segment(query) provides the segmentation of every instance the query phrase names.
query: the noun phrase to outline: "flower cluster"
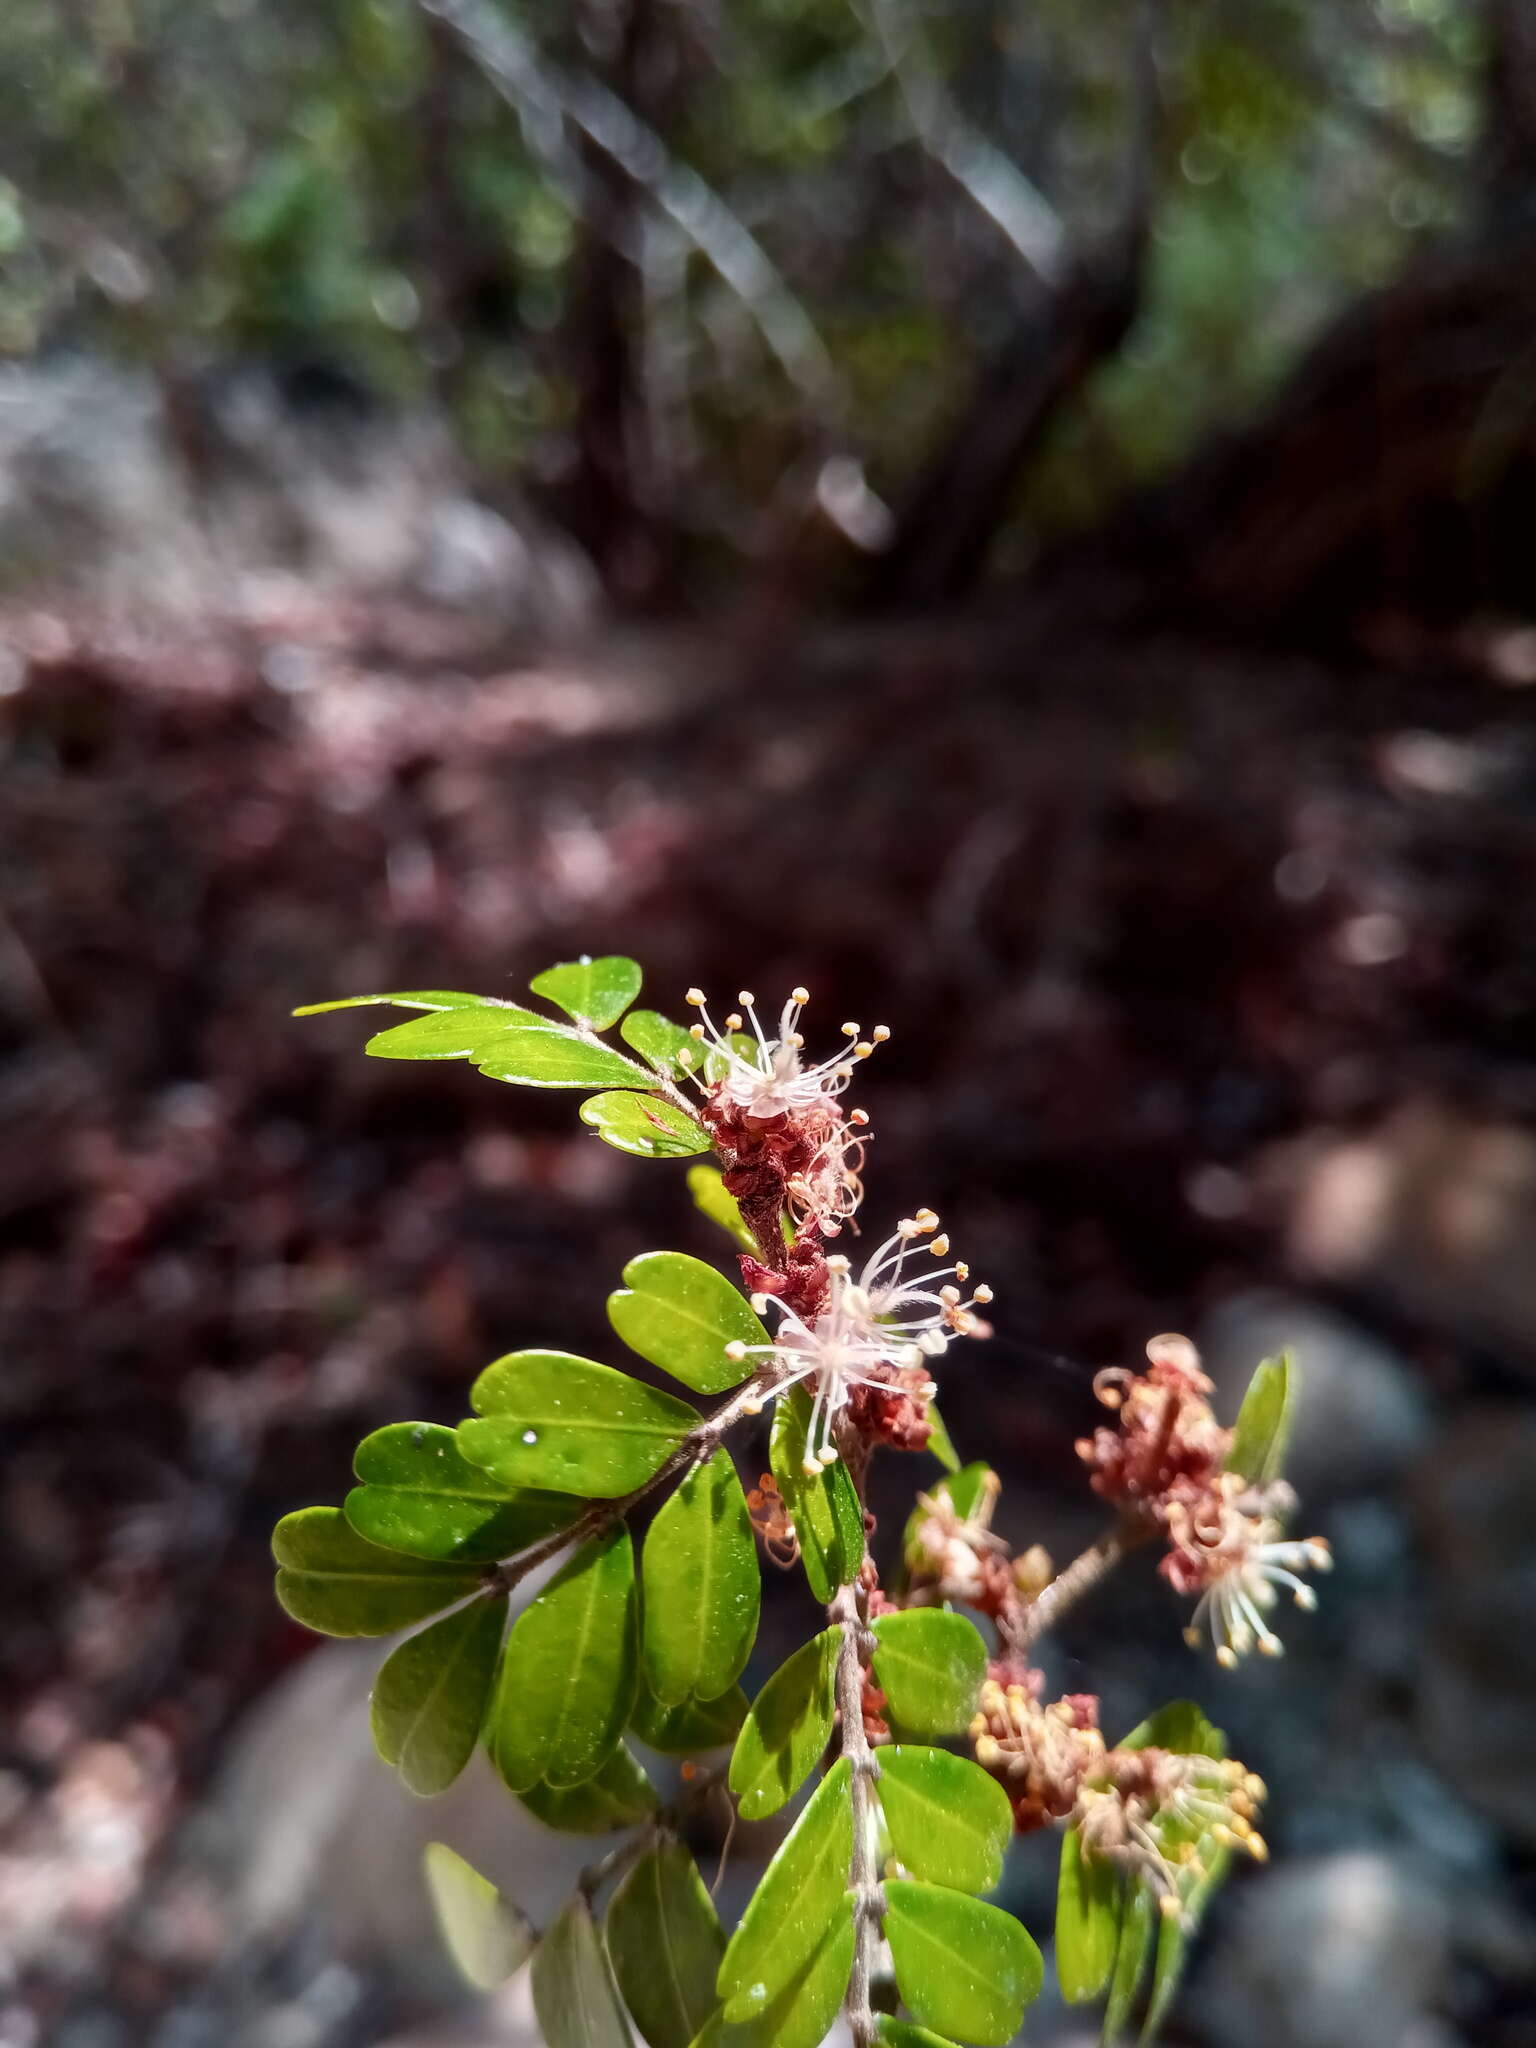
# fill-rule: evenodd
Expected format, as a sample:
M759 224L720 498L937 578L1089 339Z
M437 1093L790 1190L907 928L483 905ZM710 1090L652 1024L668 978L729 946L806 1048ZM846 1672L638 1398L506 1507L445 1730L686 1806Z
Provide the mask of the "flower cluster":
M757 1314L777 1317L772 1344L730 1346L733 1357L773 1361L775 1393L805 1382L814 1392L805 1463L809 1473L836 1461L843 1430L906 1449L921 1449L931 1432L925 1408L935 1392L929 1366L956 1337L988 1334L976 1311L992 1299L984 1285L966 1292L970 1274L963 1262L946 1263L950 1245L931 1209L905 1220L856 1272L849 1258L824 1248L847 1227L855 1229L869 1129L864 1111L844 1112L839 1099L859 1063L890 1035L881 1025L864 1038L855 1022L842 1026L848 1046L817 1063L807 1062L799 1024L809 992L797 987L783 1007L775 1036L766 1034L749 991L738 996L740 1009L715 1026L702 990L688 991L699 1016L691 1035L706 1051L697 1079L703 1095L701 1114L725 1163L723 1178L764 1256L742 1259ZM779 1221L787 1209L794 1223L793 1240L785 1244Z
M1098 1726L1098 1699L1088 1695L1071 1695L1047 1704L1042 1702L1043 1674L1031 1669L1014 1678L1001 1669L983 1685L970 1733L976 1760L1002 1783L1014 1807L1016 1832L1025 1833L1068 1818L1076 1810L1086 1779L1102 1771L1107 1748Z
M1193 1346L1183 1337L1165 1334L1147 1344L1149 1370L1137 1375L1117 1368L1097 1375L1094 1391L1118 1419L1077 1444L1096 1492L1164 1535L1168 1546L1159 1570L1178 1592L1199 1598L1186 1638L1194 1647L1209 1635L1219 1662L1230 1668L1253 1647L1270 1656L1281 1653L1281 1641L1266 1618L1283 1587L1303 1609L1316 1606L1314 1592L1296 1575L1302 1570L1327 1570L1332 1559L1323 1539L1285 1540L1283 1527L1296 1499L1283 1481L1257 1485L1227 1468L1233 1433L1218 1424L1207 1399L1212 1388Z

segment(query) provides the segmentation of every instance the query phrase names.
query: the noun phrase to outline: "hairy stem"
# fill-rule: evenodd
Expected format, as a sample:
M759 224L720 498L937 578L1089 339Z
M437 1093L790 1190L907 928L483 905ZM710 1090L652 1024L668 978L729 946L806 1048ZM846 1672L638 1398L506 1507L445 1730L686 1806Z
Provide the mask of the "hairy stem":
M874 2048L876 2023L871 2003L871 1984L881 1936L884 1902L877 1862L878 1801L874 1790L880 1767L866 1735L863 1712L864 1675L874 1642L865 1617L867 1603L855 1581L840 1586L827 1612L841 1632L836 1669L836 1691L841 1720L841 1752L850 1761L853 1833L850 1885L854 1895L855 1947L845 2011L855 2048Z
M1126 1518L1100 1538L1058 1573L1033 1601L999 1623L1008 1649L1019 1654L1028 1652L1078 1601L1097 1587L1124 1557L1150 1539L1153 1527L1139 1518Z

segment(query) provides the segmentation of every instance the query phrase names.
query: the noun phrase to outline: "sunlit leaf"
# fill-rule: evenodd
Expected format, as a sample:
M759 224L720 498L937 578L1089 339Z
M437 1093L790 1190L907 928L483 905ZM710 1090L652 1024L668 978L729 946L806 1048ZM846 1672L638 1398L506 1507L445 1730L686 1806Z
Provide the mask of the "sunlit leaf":
M885 1928L901 1998L919 2023L983 2048L1004 2048L1019 2028L1025 2008L1040 1992L1044 1971L1039 1950L1024 1928L1009 1914L954 1890L908 1880L887 1882Z
M854 1485L842 1460L808 1474L805 1469L808 1427L812 1410L811 1398L801 1386L778 1398L770 1438L770 1463L775 1480L798 1537L802 1561L813 1596L823 1605L830 1601L838 1587L854 1579L862 1564L865 1545L863 1512Z
M661 1706L645 1683L643 1669L629 1728L638 1739L657 1752L693 1757L733 1743L745 1720L749 1703L740 1686L733 1686L719 1698L707 1701L692 1699L670 1707Z
M366 1043L365 1052L376 1057L403 1059L466 1059L492 1078L541 1087L605 1088L650 1087L650 1073L616 1052L551 1019L506 1005L452 1010L422 1016L377 1034Z
M650 1779L628 1750L621 1743L592 1777L575 1786L558 1790L540 1781L516 1794L523 1806L543 1824L558 1831L579 1834L609 1833L638 1824L655 1811L659 1800Z
M1257 1484L1266 1484L1280 1477L1290 1434L1293 1392L1288 1353L1260 1363L1250 1381L1238 1415L1226 1463L1228 1469Z
M1135 1750L1152 1747L1169 1750L1184 1755L1202 1755L1220 1759L1226 1754L1224 1733L1213 1726L1197 1703L1187 1700L1175 1700L1166 1704L1140 1723L1115 1746Z
M537 975L530 983L531 992L561 1009L578 1022L599 1031L609 1028L638 996L642 981L641 969L635 961L621 956L581 957L577 962L559 964Z
M426 1011L436 1011L490 1007L508 1007L531 1019L536 1013L520 1010L516 1005L501 1005L493 998L461 992L432 990L363 995L302 1006L290 1013L297 1018L363 1006L382 1004Z
M834 1677L840 1630L825 1630L803 1646L772 1675L753 1702L734 1749L729 1772L730 1787L738 1796L740 1816L747 1820L761 1819L782 1807L809 1775L830 1738L834 1709Z
M686 1157L710 1150L712 1140L695 1117L659 1096L629 1091L611 1091L590 1098L580 1107L579 1117L613 1148L637 1157Z
M888 2048L956 2048L953 2044L926 2028L881 2013L876 2019L876 2036Z
M511 1555L575 1520L582 1504L563 1494L509 1488L463 1457L454 1430L440 1425L404 1422L377 1429L358 1446L353 1467L361 1483L347 1495L343 1510L350 1525L369 1542L414 1556L445 1561L493 1560Z
M423 1868L439 1929L458 1969L470 1984L483 1991L493 1990L512 1976L532 1954L538 1937L528 1918L493 1885L446 1844L432 1841L423 1852Z
M948 1474L924 1492L936 1499L948 1499L960 1520L968 1520L977 1513L993 1484L992 1468L983 1462L975 1462ZM915 1572L932 1567L933 1561L922 1548L918 1539L918 1531L929 1515L929 1510L919 1504L908 1518L903 1537L903 1556L908 1570Z
M825 2039L845 1998L851 1972L855 1937L851 1912L852 1894L845 1894L842 1905L817 1949L803 1967L756 2016L737 2022L728 2022L720 2012L699 2035L694 2048L817 2048Z
M743 1220L736 1199L724 1186L720 1169L701 1165L688 1169L687 1184L695 1205L706 1217L728 1233L741 1250L755 1254L758 1249L755 1239Z
M930 1402L925 1411L930 1427L930 1434L926 1448L950 1474L958 1473L961 1468L961 1462L945 1424L935 1403Z
M701 1064L704 1056L703 1049L686 1028L651 1010L632 1010L620 1025L620 1036L654 1068L674 1079L681 1073L691 1072Z
M527 1350L509 1355L488 1366L472 1387L471 1402L478 1418L461 1424L456 1435L465 1457L509 1486L540 1488L597 1499L619 1498L649 1480L699 1420L698 1412L675 1398L598 1363L561 1352Z
M722 1447L704 1464L693 1467L657 1514L646 1537L643 1558L643 1655L649 1687L662 1705L678 1705L692 1698L715 1699L726 1692L746 1665L758 1627L760 1576L750 1515L730 1453Z
M754 2018L804 1967L819 1946L848 1888L853 1839L850 1767L846 1758L839 1760L818 1787L775 1854L744 1911L720 1964L717 1986L728 2022Z
M582 1548L518 1618L507 1640L487 1730L487 1748L510 1789L521 1792L541 1779L560 1790L591 1779L617 1745L634 1701L637 1659L636 1593L632 1549L627 1530L618 1525Z
M578 1891L546 1935L534 1956L531 1977L534 2007L545 2048L632 2048L632 2037L585 1898Z
M1071 1827L1063 1837L1059 1872L1054 1951L1061 1994L1069 2005L1087 2002L1100 1997L1113 1969L1122 1918L1122 1881L1120 1869L1106 1858L1085 1851L1079 1829Z
M879 1799L895 1856L914 1877L974 1893L990 1892L1001 1880L1004 1854L1013 1832L1013 1808L1002 1786L972 1761L935 1748L897 1745L879 1749Z
M633 1351L694 1390L712 1394L740 1384L752 1371L752 1363L727 1358L724 1349L731 1342L767 1347L770 1336L739 1289L717 1269L686 1254L654 1251L634 1258L623 1269L624 1288L609 1296L608 1315L617 1333Z
M715 1976L726 1940L692 1855L679 1841L664 1838L636 1864L614 1893L605 1921L608 1953L627 2008L649 2048L687 2048L715 2011Z
M372 1691L370 1709L373 1736L380 1755L397 1770L410 1790L425 1797L441 1792L456 1779L475 1751L494 1678L506 1618L507 1600L505 1594L476 1600L401 1643L380 1669Z
M319 1632L337 1636L383 1636L403 1629L459 1601L483 1583L478 1569L417 1559L375 1546L356 1533L338 1508L314 1507L284 1516L274 1531L272 1548L277 1565L276 1596L292 1619Z
M936 1609L916 1609L876 1619L873 1630L878 1643L872 1660L876 1681L887 1697L890 1717L903 1733L928 1736L960 1732L969 1725L986 1671L986 1647L974 1626L961 1616Z
M1153 1951L1156 1922L1161 1918L1149 1889L1144 1884L1131 1887L1125 1904L1103 2025L1104 2043L1117 2042L1127 2027Z

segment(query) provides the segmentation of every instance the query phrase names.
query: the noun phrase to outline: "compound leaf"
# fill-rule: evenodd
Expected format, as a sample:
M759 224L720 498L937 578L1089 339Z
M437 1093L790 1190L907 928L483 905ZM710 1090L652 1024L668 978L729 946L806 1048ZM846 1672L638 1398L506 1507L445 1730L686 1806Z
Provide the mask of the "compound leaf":
M749 1363L725 1357L725 1347L734 1341L756 1348L770 1345L768 1333L738 1288L715 1268L686 1254L654 1251L631 1260L623 1270L624 1289L609 1296L608 1315L615 1330L631 1350L698 1392L716 1393L738 1385L752 1370Z
M986 1647L974 1626L962 1616L935 1609L916 1609L878 1618L873 1627L877 1645L872 1661L876 1682L886 1694L892 1720L903 1732L921 1736L955 1733L968 1727L986 1671Z
M412 1556L443 1561L488 1561L508 1556L574 1521L582 1508L566 1495L508 1487L462 1457L454 1430L437 1424L402 1422L373 1431L357 1448L353 1467L361 1484L347 1495L343 1510L350 1525L368 1541Z
M478 1418L459 1425L458 1442L466 1458L509 1486L542 1488L589 1498L618 1498L646 1483L699 1420L696 1409L601 1364L565 1353L529 1350L508 1355L487 1367L474 1384L470 1399Z
M828 1629L800 1648L772 1675L753 1702L734 1749L729 1772L729 1786L738 1796L740 1816L748 1821L764 1818L784 1805L809 1774L830 1738L834 1711L834 1674L840 1630Z
M919 2023L984 2048L1003 2048L1019 2029L1025 2007L1039 1994L1044 1973L1039 1949L1012 1915L956 1891L908 1880L887 1882L885 1928L901 1997Z
M563 1010L578 1023L600 1032L615 1023L639 993L643 977L637 962L622 956L582 957L576 962L559 964L538 974L529 984L531 992Z
M848 1887L853 1838L850 1764L845 1757L826 1775L777 1850L745 1910L720 1963L716 1986L728 2022L754 2018L805 1966L820 1945Z
M746 1664L758 1628L760 1578L751 1520L730 1452L719 1448L708 1461L691 1469L652 1521L643 1552L643 1654L648 1685L662 1706L676 1706L691 1698L717 1699L733 1684Z
M636 1864L614 1893L605 1921L608 1953L625 2003L649 2048L688 2048L715 2010L715 1976L726 1941L714 1908L690 1853L678 1840L663 1839Z
M645 1157L686 1157L709 1151L712 1142L705 1128L689 1113L661 1097L632 1091L610 1091L590 1098L580 1106L579 1117L609 1145L630 1155Z
M972 1761L935 1748L897 1745L880 1749L879 1799L896 1858L917 1878L973 1893L990 1892L1001 1880L1004 1854L1013 1832L1013 1810L1004 1788Z

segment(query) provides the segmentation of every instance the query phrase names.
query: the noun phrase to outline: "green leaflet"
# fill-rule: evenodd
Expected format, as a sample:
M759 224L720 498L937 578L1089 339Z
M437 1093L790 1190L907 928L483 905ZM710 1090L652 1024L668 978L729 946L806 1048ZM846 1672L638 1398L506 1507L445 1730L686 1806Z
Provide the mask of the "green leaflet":
M636 1597L632 1548L627 1530L618 1525L582 1548L517 1619L507 1640L487 1728L487 1747L508 1788L520 1793L541 1779L560 1790L592 1779L617 1745L634 1700L636 1677Z
M1153 1950L1155 1921L1160 1918L1151 1893L1145 1885L1132 1886L1126 1899L1103 2026L1103 2040L1106 2044L1116 2042L1125 2032Z
M717 1167L701 1165L688 1169L687 1183L691 1197L699 1211L731 1236L740 1249L756 1254L758 1248L752 1235L742 1219L736 1198L725 1189L721 1172Z
M476 1749L494 1677L506 1619L507 1597L502 1594L473 1601L403 1642L386 1661L376 1679L369 1704L375 1746L385 1761L395 1767L410 1790L424 1797L444 1791L458 1776Z
M473 1385L470 1402L480 1419L461 1423L457 1438L465 1457L510 1486L543 1488L593 1499L617 1499L647 1482L700 1419L696 1409L596 1362L561 1352L529 1350L508 1355L486 1368Z
M733 1684L746 1664L758 1627L760 1577L751 1520L730 1453L721 1448L704 1464L693 1468L658 1512L646 1537L643 1558L643 1655L649 1687L663 1706L677 1706L692 1698L717 1699Z
M820 1945L847 1891L853 1844L851 1769L845 1757L827 1774L777 1850L745 1910L720 1963L716 1987L728 2022L755 2018L804 1968Z
M881 2014L876 2019L876 2037L889 2048L955 2048L953 2044L928 2029Z
M516 1010L517 1006L499 1004L498 999L453 991L409 991L384 994L371 994L331 1000L299 1007L292 1011L293 1017L304 1017L368 1005L379 1004L429 1011L491 1007L507 1007ZM533 1019L535 1012L518 1010L519 1015Z
M659 1801L651 1781L622 1742L609 1756L591 1779L559 1791L542 1782L529 1786L516 1795L525 1808L547 1827L566 1833L597 1834L613 1832L639 1823L655 1811Z
M361 1484L347 1495L343 1510L350 1525L369 1542L416 1557L446 1561L487 1561L507 1557L576 1520L582 1505L565 1495L509 1488L463 1458L454 1430L439 1425L403 1422L375 1430L358 1446L353 1467Z
M878 1644L872 1661L876 1682L886 1694L892 1723L904 1734L930 1736L960 1732L968 1726L986 1670L986 1648L974 1625L959 1615L936 1609L915 1609L879 1618L872 1629Z
M950 1474L957 1474L961 1468L961 1461L945 1424L935 1403L929 1402L926 1412L931 1427L927 1449Z
M579 1117L613 1148L639 1157L686 1157L709 1151L712 1140L695 1117L660 1096L628 1091L611 1091L590 1098L580 1107Z
M313 1507L284 1516L274 1531L272 1546L277 1565L276 1596L288 1615L309 1628L334 1636L383 1636L407 1628L467 1596L483 1582L478 1569L409 1558L367 1542L353 1530L338 1508Z
M642 1742L660 1753L693 1756L733 1743L745 1720L749 1704L740 1686L733 1686L720 1698L708 1701L692 1699L671 1707L662 1707L644 1682L644 1669L629 1723L630 1731Z
M901 1997L919 2023L983 2048L1003 2048L1019 2029L1025 2007L1040 1993L1044 1967L1037 1947L1022 1926L1007 1913L956 1891L904 1879L887 1882L885 1927Z
M364 1047L374 1057L405 1059L466 1059L490 1077L539 1087L608 1088L650 1087L651 1074L622 1055L549 1018L507 1005L446 1010L425 1015L375 1034Z
M1100 1997L1111 1975L1117 1950L1123 1907L1121 1873L1112 1861L1085 1853L1079 1829L1071 1828L1063 1837L1059 1874L1054 1951L1060 1989L1067 2004L1080 2004Z
M1177 1700L1168 1703L1140 1723L1115 1746L1135 1750L1152 1747L1166 1749L1184 1755L1202 1755L1220 1759L1226 1755L1225 1735L1211 1724L1197 1703L1187 1700Z
M651 1010L634 1010L627 1015L620 1026L620 1036L655 1069L675 1080L679 1074L693 1071L701 1065L704 1057L703 1048L691 1035L688 1029Z
M1000 1882L1005 1851L1013 1832L1013 1810L1003 1787L972 1761L935 1748L897 1745L880 1749L879 1799L894 1852L900 1863L917 1878L973 1893L989 1892Z
M715 1394L740 1384L752 1371L751 1364L726 1357L724 1348L733 1342L766 1348L770 1342L768 1333L736 1286L715 1268L679 1252L653 1252L632 1259L623 1270L624 1289L609 1296L608 1314L615 1331L634 1352L696 1391Z
M1196 1885L1185 1902L1186 1925L1177 1917L1160 1915L1151 1992L1140 2038L1143 2044L1150 2043L1159 2031L1177 1991L1190 1938L1212 1896L1227 1876L1232 1858L1230 1850L1217 1847L1202 1852L1207 1862L1206 1874Z
M632 2038L585 1898L578 1891L547 1934L534 1956L531 1977L534 2006L545 2048L632 2048Z
M423 1868L439 1929L458 1969L470 1984L485 1992L497 1987L515 1973L535 1950L537 1933L520 1910L446 1844L432 1841L423 1852Z
M529 984L531 992L563 1010L579 1024L600 1032L615 1023L640 992L642 972L635 960L620 956L591 957L583 955L577 962L560 964L537 975Z
M721 2012L698 2035L695 2048L820 2048L844 1999L851 1973L854 1945L851 1892L844 1896L843 1907L808 1963L756 2017L737 2023L727 2022Z
M863 1512L850 1477L842 1460L808 1475L805 1469L806 1441L813 1403L804 1388L796 1386L778 1399L770 1439L770 1463L776 1483L795 1527L808 1583L817 1602L827 1605L838 1587L854 1579L863 1561L865 1541Z
M1260 1363L1252 1376L1235 1424L1226 1464L1228 1468L1256 1484L1267 1484L1280 1476L1290 1434L1293 1392L1288 1353Z
M747 1820L758 1820L780 1809L805 1780L830 1738L834 1709L834 1674L840 1631L829 1628L796 1651L765 1684L752 1705L733 1752L729 1775L730 1788L738 1794L740 1816Z
M606 1918L606 1946L624 2001L649 2048L687 2048L715 2011L715 1976L725 1941L715 1910L690 1853L678 1840L663 1839L636 1864L614 1893Z

